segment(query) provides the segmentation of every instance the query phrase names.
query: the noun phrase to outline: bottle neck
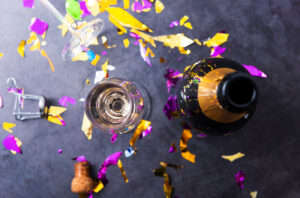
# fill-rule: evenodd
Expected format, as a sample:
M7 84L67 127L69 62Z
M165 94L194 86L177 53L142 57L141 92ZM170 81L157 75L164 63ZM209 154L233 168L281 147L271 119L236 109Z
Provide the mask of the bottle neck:
M217 97L220 104L223 108L229 111L236 113L240 113L248 111L253 105L255 103L257 96L257 88L255 84L249 75L242 72L234 72L226 75L220 82L217 88Z

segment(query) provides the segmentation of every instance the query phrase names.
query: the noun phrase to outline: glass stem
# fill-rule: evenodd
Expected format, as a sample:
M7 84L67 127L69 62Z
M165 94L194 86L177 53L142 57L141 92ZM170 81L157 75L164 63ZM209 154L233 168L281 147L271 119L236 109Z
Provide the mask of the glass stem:
M73 34L75 33L75 30L72 28L70 23L66 20L65 19L61 13L47 0L40 0L43 5L50 10L55 17L61 22L65 25L66 25L69 31Z

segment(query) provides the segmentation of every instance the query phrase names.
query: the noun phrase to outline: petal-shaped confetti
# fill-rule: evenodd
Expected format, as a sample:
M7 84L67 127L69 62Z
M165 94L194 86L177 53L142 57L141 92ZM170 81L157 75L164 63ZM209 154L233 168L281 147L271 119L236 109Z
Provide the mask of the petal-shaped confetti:
M100 60L100 56L97 54L96 53L95 57L91 62L91 63L94 67L98 62Z
M161 13L164 9L164 5L160 0L156 0L155 3L155 9L156 13Z
M152 132L152 126L149 126L147 129L142 132L139 138L140 139L144 138Z
M110 16L109 17L109 21L119 29L122 34L125 33L127 33L127 31L117 20Z
M100 70L102 71L96 71L95 74L94 84L96 84L105 78L106 78L106 74L107 75L104 71Z
M126 175L126 171L125 173L121 160L119 159L117 164L123 176L125 183L128 183L128 179Z
M143 131L145 131L151 124L151 122L150 121L142 120L141 121L137 127L134 133L129 142L129 144L133 147Z
M162 57L160 57L160 63L166 63L166 60Z
M250 192L250 194L251 198L257 198L258 191L254 191Z
M140 54L143 59L148 65L150 67L152 67L152 65L150 61L149 57L146 57L146 50L142 43L140 41L139 45L140 49Z
M26 41L25 40L21 40L21 41L19 45L17 50L18 52L21 56L22 57L24 57L24 53Z
M37 40L35 40L33 44L30 48L30 51L40 50L40 42L38 38Z
M129 44L130 44L129 39L124 39L123 42L125 48L128 48Z
M0 108L3 108L3 100L1 94L0 97Z
M231 162L235 161L236 160L245 156L245 154L239 152L233 155L222 155L222 158L230 161Z
M75 105L76 104L76 100L74 98L66 96L62 96L64 97L60 98L59 103L60 105L66 107L70 104L71 104Z
M210 53L211 57L217 57L224 53L226 50L225 46L224 48L220 46L217 46L211 49L211 55Z
M134 153L135 155L135 150L131 147L130 147L124 151L125 157L129 157L133 155Z
M30 8L34 8L34 0L23 0L23 6L26 7Z
M147 12L151 10L152 5L151 2L150 2L147 0L142 0L143 10L143 12Z
M62 24L58 26L59 30L60 28L62 32L62 37L64 37L68 31L68 27L66 25ZM68 14L65 15L65 20L71 24L75 23L74 22L74 19Z
M187 50L184 49L184 47L178 47L179 52L182 54L186 54L187 55L191 53L191 51L189 49Z
M111 138L111 143L113 143L117 140L118 134L113 134Z
M235 180L237 184L238 184L240 188L244 188L244 186L245 174L240 170L235 176Z
M194 39L194 42L200 46L202 46L202 44L198 39Z
M267 78L267 75L263 72L256 68L255 66L251 65L246 65L242 64L244 68L248 70L249 73L253 76L261 77L263 78Z
M197 138L206 138L207 136L208 135L202 132L198 134L197 133Z
M169 24L169 28L171 28L179 25L179 21L178 20L174 20L176 21L173 21Z
M125 9L129 9L130 5L130 0L123 0L123 8Z
M71 159L76 161L80 162L87 162L86 157L84 155L80 155L82 156L78 156Z
M17 142L14 136L10 134L3 140L3 144L6 149L19 153L23 153L22 152L18 145L17 146Z
M183 24L190 18L186 15L184 16L180 19L180 26L181 26L185 25Z
M87 6L89 10L89 12L90 10L93 16L97 16L100 12L100 8L98 0L86 0L87 2Z
M183 26L189 29L193 29L192 24L189 22L188 22L183 25Z
M81 17L85 17L91 14L91 13L88 9L85 1L80 1L79 4L80 4L80 8L82 11Z
M60 154L62 154L62 149L58 149L57 153Z
M136 36L130 35L133 37L137 39L141 38L140 37L144 39L145 41L149 43L154 47L156 47L155 41L154 41L153 37L145 33L139 31L135 29L131 29L131 33L134 33L135 35Z
M177 96L170 95L163 109L164 112L168 119L170 120L173 118L171 117L178 118L180 116L179 111L178 113L177 108L178 110L177 105L178 107L177 102Z
M180 148L182 157L187 160L193 163L195 163L195 154L190 153L187 148L187 143L190 138L192 138L192 134L190 129L184 129L182 133L182 135L180 141Z
M107 75L108 71L107 73L107 68L109 63L109 59L107 59L105 63L100 67L102 67L102 71L105 73L105 77L109 75Z
M16 142L18 147L20 148L22 146L22 142L17 138L15 137ZM17 153L16 151L10 150L10 152L14 155L18 154ZM21 150L21 152L22 152L22 151Z
M41 55L47 58L47 59L52 71L54 72L55 70L53 64L51 60L44 49L41 50Z
M3 122L2 126L4 130L9 132L11 133L14 131L10 130L16 126L17 125L13 123Z
M100 12L103 12L112 5L116 5L117 4L117 0L99 0L100 10Z
M169 153L173 153L177 151L177 148L174 142L175 141L173 141L169 150Z
M48 24L47 23L43 21L38 18L34 18L33 17L32 22L29 28L30 30L40 35L43 35L46 31L48 27Z
M117 165L118 163L118 161L122 154L122 152L117 152L115 153L114 153L107 157L99 169L98 174L98 179L99 179L103 182L102 180L105 179L107 168L112 165Z
M210 39L206 41L205 40L203 44L207 46L208 47L215 47L219 46L227 41L227 40L229 36L229 34L227 33L216 33L213 38Z
M165 173L167 172L163 173L164 181L164 187L163 185L164 191L166 198L171 198L172 190L172 186L170 184L169 177L167 173Z
M95 56L94 52L90 50L88 51L87 52L87 53L89 61L90 61L94 60Z
M156 56L155 55L152 50L148 47L146 51L146 52L145 56L148 57L149 55L149 53L152 58Z
M56 115L58 116L48 116L47 119L48 121L53 123L56 124L65 126L65 123L63 119L60 115Z
M128 12L121 8L115 7L111 7L106 9L111 17L115 19L117 22L123 26L140 30L151 32L153 32L152 30L148 28L148 27L138 20L128 13Z
M104 184L100 181L98 181L98 184L96 184L93 190L93 192L97 193L101 191L104 187Z
M50 106L48 111L48 115L53 116L57 116L61 114L66 111L66 108L58 106Z
M137 12L138 12L138 13L143 11L143 7L142 3L141 3L138 1L134 1L134 3L132 5L132 11Z
M169 93L171 89L171 88L176 87L178 80L182 78L182 73L181 73L178 71L171 68L167 68L167 72L164 76L167 80L166 84L168 92Z
M82 52L76 56L72 58L72 61L87 61L89 57L88 58L87 52Z
M65 6L66 8L66 12L76 20L81 20L81 11L79 2L76 0L66 0Z
M27 40L27 44L30 44L34 41L38 40L38 39L37 35L33 32L31 32L30 35L29 39Z
M91 140L92 138L92 132L93 126L91 122L86 115L86 113L84 113L82 124L81 131L83 131L88 140Z
M163 42L164 45L169 47L173 49L173 48L178 47L183 47L183 48L188 46L194 43L195 42L191 39L187 37L182 33L178 33L180 34L170 35L166 35L153 37L154 40L161 42Z

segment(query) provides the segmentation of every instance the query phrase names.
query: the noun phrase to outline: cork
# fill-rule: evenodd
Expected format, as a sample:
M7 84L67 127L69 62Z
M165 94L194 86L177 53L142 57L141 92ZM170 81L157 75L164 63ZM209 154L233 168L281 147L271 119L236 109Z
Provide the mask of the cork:
M75 176L72 180L71 186L71 190L73 193L80 194L84 194L89 192L93 190L94 184L94 183L91 177L90 178L89 167L89 163L87 162L79 162L74 165Z

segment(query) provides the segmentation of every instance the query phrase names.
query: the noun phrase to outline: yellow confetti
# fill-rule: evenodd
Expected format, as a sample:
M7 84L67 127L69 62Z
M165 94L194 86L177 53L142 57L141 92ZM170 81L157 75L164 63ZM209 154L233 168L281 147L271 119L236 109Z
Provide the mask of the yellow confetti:
M121 160L119 159L117 164L124 178L126 184L127 182L128 184L128 179L126 175L126 171L125 173Z
M30 44L34 41L38 39L37 35L33 32L30 33L30 37L27 41L27 44Z
M10 129L13 128L17 125L13 123L4 122L2 125L3 129L11 133L14 132Z
M65 107L55 106L50 106L49 110L48 111L48 115L51 116L57 116L61 114L66 111L66 108Z
M99 43L97 37L95 37L95 40L89 45L99 45Z
M68 31L68 29L66 25L62 24L57 27L60 29L61 29L61 33L62 37L64 37ZM75 23L74 22L74 20L70 15L66 14L65 16L65 20L67 21L71 24Z
M202 44L198 39L194 39L194 42L200 46L202 46Z
M82 52L76 56L72 58L72 61L87 61L89 58L86 52Z
M17 50L18 52L21 56L22 57L24 57L24 53L26 41L25 40L21 40L21 41Z
M112 5L116 5L117 4L117 0L99 0L100 10L100 12L103 12Z
M180 19L180 26L184 25L184 23L190 18L186 15L184 16Z
M142 120L141 121L137 127L134 133L129 142L129 143L132 147L136 144L135 143L139 137L142 132L148 128L151 124L151 122L150 121Z
M189 29L193 29L193 28L190 22L188 22L184 24L185 27Z
M250 194L251 198L256 198L257 196L258 191L254 191L250 192Z
M0 58L2 58L3 54L4 53L0 53Z
M96 53L95 57L91 62L91 63L94 67L98 62L100 60L100 56L97 54Z
M87 78L85 82L85 84L88 84L86 85L90 84L90 80Z
M98 1L99 0L86 0L87 3L86 4L88 9L91 13L93 16L97 16L100 12L100 7Z
M222 158L230 161L231 162L235 161L237 159L241 158L245 156L245 154L239 152L233 155L222 155Z
M93 192L97 193L101 191L104 187L103 182L102 184L101 180L99 180L99 183L94 187Z
M151 32L154 32L150 29L145 25L141 22L135 18L130 14L128 12L121 8L115 7L111 7L106 9L111 17L116 21L123 26L140 30Z
M129 9L130 5L130 0L123 0L123 8L125 9Z
M180 34L170 35L166 35L153 37L154 40L161 42L163 42L164 45L169 47L173 49L175 47L186 47L194 43L194 41L187 37L182 33L178 33Z
M45 51L45 50L42 49L41 51L41 55L47 58L49 64L53 72L55 71L54 67L52 62Z
M164 9L164 5L160 0L156 0L155 3L155 9L156 13L161 13Z
M13 138L16 140L16 143L19 148L22 146L22 142L16 137ZM18 154L17 153L16 151L10 150L10 152L14 155Z
M165 172L163 173L164 181L164 186L163 184L164 191L166 198L171 198L172 190L172 186L170 184L169 177L167 173Z
M110 22L116 26L120 31L118 32L122 32L121 36L123 33L127 33L127 30L117 21L112 17L110 15L109 18Z
M195 154L190 153L187 148L187 143L190 138L192 138L192 134L190 129L184 129L182 133L182 135L180 141L180 148L182 157L187 160L193 163L195 163Z
M149 55L150 54L152 58L156 56L155 55L149 47L148 47L146 51L146 52L145 56L148 57Z
M60 125L64 125L64 121L62 117L59 115L55 116L48 116L47 119L48 121L53 123L56 124Z
M179 52L182 54L186 54L187 55L191 53L192 52L188 49L189 50L186 50L182 47L178 47Z
M35 40L33 45L31 46L30 51L40 50L40 42L38 38L37 40Z
M220 45L226 42L229 36L229 34L227 33L216 33L214 37L204 42L203 44L207 46L208 47L215 47Z
M107 61L102 65L102 70L105 72L105 76L107 76L107 67L109 63L109 59L105 60Z
M86 113L84 113L82 124L81 130L83 131L88 140L91 140L92 138L92 132L93 126L91 122L86 115Z
M139 31L135 29L131 29L131 33L132 32L138 35L142 38L147 42L149 43L154 47L156 47L155 41L154 41L153 37L145 33Z
M108 40L106 36L103 36L101 37L102 43L104 46L104 47L108 49L116 47L116 45L109 46L108 44Z
M130 44L129 39L124 39L123 42L125 48L128 48L129 44Z
M43 39L45 39L46 35L46 31L45 31L42 36Z

